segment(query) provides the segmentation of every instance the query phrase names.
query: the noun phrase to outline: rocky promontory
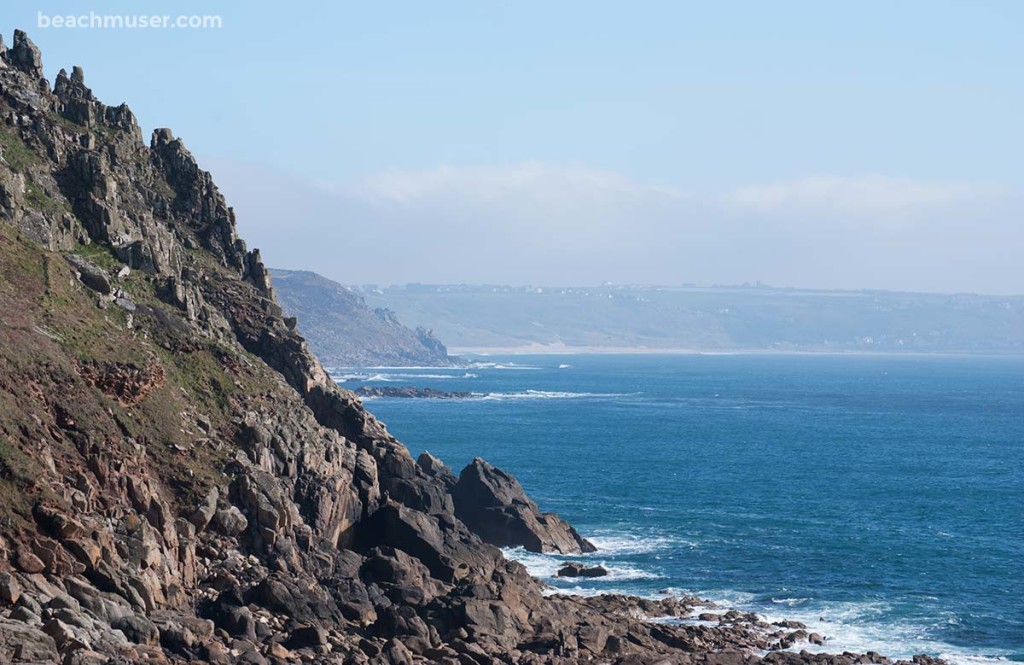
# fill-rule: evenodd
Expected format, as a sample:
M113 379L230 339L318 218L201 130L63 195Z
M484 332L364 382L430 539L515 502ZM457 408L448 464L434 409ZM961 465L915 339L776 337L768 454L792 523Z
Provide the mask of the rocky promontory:
M815 663L835 665L889 661L876 654L831 656L779 651L797 632L746 616L705 626L686 621L702 604L696 599L585 598L553 595L521 565L505 558L498 545L577 555L593 546L553 513L543 513L511 476L478 459L457 475L430 454L414 459L352 392L336 386L278 303L265 265L236 233L235 216L208 174L169 128L155 130L147 144L128 105L106 106L91 93L80 68L60 72L53 83L44 79L40 53L25 33L16 30L11 48L0 47L0 662L74 665L187 663L242 664L343 663L476 665L506 663Z
M314 272L276 269L272 270L277 296L287 315L297 317L301 331L320 360L329 366L340 367L401 366L447 367L460 364L462 360L450 356L444 344L430 330L421 327L414 329L407 327L390 309L370 307L362 294Z

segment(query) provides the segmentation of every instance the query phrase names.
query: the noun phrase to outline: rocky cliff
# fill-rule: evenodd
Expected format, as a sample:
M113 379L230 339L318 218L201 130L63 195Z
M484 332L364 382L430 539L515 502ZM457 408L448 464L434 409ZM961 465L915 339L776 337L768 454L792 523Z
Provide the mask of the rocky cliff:
M591 546L556 516L542 513L508 475L478 460L458 476L426 453L415 461L353 394L334 385L277 303L261 257L236 236L234 213L179 139L166 129L156 130L147 145L128 106L105 106L94 98L79 68L45 81L39 52L25 34L16 31L12 47L0 49L0 662L86 664L111 663L487 663L662 662L731 664L761 660L756 653L800 640L789 626L766 626L755 617L722 613L716 625L670 625L645 622L643 616L686 616L697 600L545 597L542 585L488 542L548 551L579 552ZM772 653L765 662L853 663L855 658Z
M272 269L276 293L286 313L297 318L299 328L317 357L328 366L341 367L398 366L449 366L453 363L444 345L431 331L421 328L414 330L407 327L388 309L368 307L363 296L314 272Z

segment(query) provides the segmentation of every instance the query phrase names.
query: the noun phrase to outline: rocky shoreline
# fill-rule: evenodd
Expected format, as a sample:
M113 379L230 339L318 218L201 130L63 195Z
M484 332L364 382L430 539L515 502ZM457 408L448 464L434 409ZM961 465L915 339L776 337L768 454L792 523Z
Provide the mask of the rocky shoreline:
M484 396L478 393L463 391L449 391L411 386L361 386L355 390L355 394L363 398L390 398L413 399L440 399L447 400L468 399Z
M780 650L800 643L799 627L762 625L756 617L724 613L716 622L682 621L711 608L697 599L584 598L554 594L497 548L510 546L569 555L592 551L593 545L555 514L542 512L513 477L477 458L457 475L429 453L414 459L352 392L336 386L278 303L260 255L237 236L234 213L211 179L169 129L157 129L147 145L129 107L102 105L86 85L83 70L61 71L52 85L44 78L40 53L25 33L16 30L11 48L0 42L0 439L0 662L81 665L188 663L275 665L306 663L494 665L554 663L807 664L838 665L889 661L876 654L815 655Z

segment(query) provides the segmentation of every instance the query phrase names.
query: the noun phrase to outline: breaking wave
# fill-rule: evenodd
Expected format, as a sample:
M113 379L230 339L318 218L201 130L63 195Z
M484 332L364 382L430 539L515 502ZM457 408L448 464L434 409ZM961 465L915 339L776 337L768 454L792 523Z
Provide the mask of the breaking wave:
M480 399L489 400L529 400L552 399L573 399L596 398L614 398L627 396L629 394L621 393L603 393L525 390L526 391L502 393L489 393L481 396Z
M399 382L412 379L450 380L455 379L471 379L478 378L478 374L467 372L460 374L441 374L403 373L331 373L332 378L337 382L361 382L365 383L376 382Z

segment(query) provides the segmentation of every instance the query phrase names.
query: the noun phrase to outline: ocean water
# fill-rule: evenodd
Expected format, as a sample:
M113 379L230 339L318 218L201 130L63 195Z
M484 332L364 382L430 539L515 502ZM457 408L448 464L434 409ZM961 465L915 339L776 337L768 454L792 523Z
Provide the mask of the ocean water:
M764 355L691 355L659 356L569 355L481 358L468 370L379 369L336 372L349 385L412 385L480 393L468 401L373 399L367 405L415 455L426 448L458 471L477 455L515 474L544 510L557 510L600 548L586 557L556 557L509 551L554 587L577 593L694 593L732 607L800 620L831 639L819 651L872 650L900 657L924 652L964 663L1024 659L1024 358ZM610 576L582 582L551 579L561 560L580 560L607 565Z

